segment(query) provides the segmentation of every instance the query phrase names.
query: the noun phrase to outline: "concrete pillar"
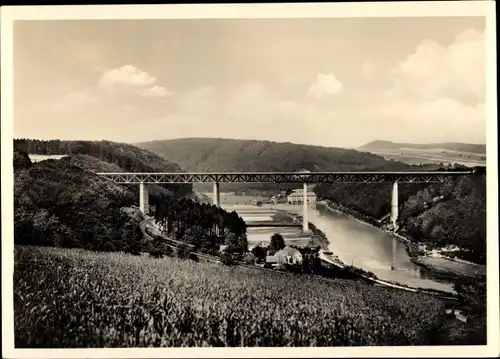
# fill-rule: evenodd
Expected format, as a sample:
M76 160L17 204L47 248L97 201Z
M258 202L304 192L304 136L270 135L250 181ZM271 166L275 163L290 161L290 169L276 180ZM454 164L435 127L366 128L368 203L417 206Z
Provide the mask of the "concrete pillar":
M149 215L149 196L148 185L145 183L141 182L139 185L140 189L140 195L139 193L140 199L140 209L143 214Z
M220 207L220 196L219 183L215 182L213 184L213 204L218 207Z
M398 218L398 183L394 182L392 189L391 208L391 221L393 225L393 230L396 231L396 222Z
M392 263L391 268L393 271L396 267L396 248L397 244L396 242L397 240L395 236L393 236L392 241Z
M303 186L303 231L305 232L309 231L308 222L308 210L307 193L308 189L307 188L307 183L304 183Z

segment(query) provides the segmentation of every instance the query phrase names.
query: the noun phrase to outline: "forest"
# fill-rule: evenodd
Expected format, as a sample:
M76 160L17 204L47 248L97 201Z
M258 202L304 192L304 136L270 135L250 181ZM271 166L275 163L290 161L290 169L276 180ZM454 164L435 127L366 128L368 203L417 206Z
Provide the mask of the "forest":
M183 172L178 164L169 161L153 153L128 144L108 141L72 141L50 140L14 139L14 148L29 154L50 155L69 155L73 163L91 171L114 172ZM160 199L158 192L163 194L172 193L177 196L189 195L192 191L192 184L163 184L151 186L152 197L150 202L153 206ZM138 186L128 186L133 193L138 195ZM82 156L86 156L83 160Z
M154 216L161 232L175 239L194 246L194 250L213 255L217 255L221 245L228 245L227 250L237 253L245 253L247 249L246 225L242 218L235 212L228 212L216 206L203 203L198 203L189 199L181 198L176 201L164 202L156 207Z
M399 211L399 223L400 233L419 243L424 243L432 248L440 248L450 245L454 245L464 249L455 254L460 257L477 263L484 264L486 260L486 173L480 173L470 176L448 179L443 184L406 184L400 183L398 187ZM378 220L390 213L391 199L391 184L323 184L315 188L317 195L322 199L327 199L343 207L341 209L376 225Z
M123 209L138 204L137 186L127 186L119 185L96 175L93 171L125 171L116 163L128 163L121 156L131 159L131 153L137 152L144 158L152 155L139 153L147 151L130 148L121 151L122 146L108 143L104 147L106 155L102 158L111 158L109 163L87 154L74 154L59 160L51 159L32 163L27 153L18 148L14 149L14 200L15 244L91 249L101 251L122 251L136 254L150 251L151 243L145 242L138 221L127 214ZM214 253L219 242L229 241L232 245L237 244L246 247L245 224L235 213L229 213L188 199L183 195L190 194L190 187L183 189L181 184L165 188L154 185L150 194L150 204L156 207L157 220L165 220L167 234L198 247L207 252ZM85 153L94 153L91 145ZM169 170L164 167L155 167L154 170ZM196 225L202 216L201 229ZM205 230L207 228L216 228L217 232ZM163 159L159 158L156 163L160 166Z
M139 147L150 151L180 165L183 169L189 172L247 171L264 172L270 172L274 171L289 172L299 171L303 169L311 171L353 171L390 169L401 171L411 168L402 162L386 161L383 157L366 152L362 152L350 149L326 147L267 141L205 138L188 138L184 139L157 141L135 144ZM281 189L297 188L301 185L287 184L223 184L223 191L248 192L257 190L266 192ZM199 187L207 190L211 189L208 185Z

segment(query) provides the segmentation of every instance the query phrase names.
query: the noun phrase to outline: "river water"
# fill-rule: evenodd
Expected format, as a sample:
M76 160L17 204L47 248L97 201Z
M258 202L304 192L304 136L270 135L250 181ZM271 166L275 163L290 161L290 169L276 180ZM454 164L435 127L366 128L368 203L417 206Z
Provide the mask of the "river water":
M392 281L415 287L443 290L449 292L453 292L452 284L444 280L438 278L430 272L411 262L404 245L401 241L394 239L392 235L377 228L340 214L334 213L326 209L316 209L309 206L308 213L309 221L325 234L330 242L329 249L347 265L352 265L374 273L381 279ZM226 210L235 211L247 222L271 220L277 208L298 214L302 213L302 207L283 204L259 207L255 206L228 204L221 203ZM248 228L247 235L249 244L257 244L261 242L269 242L272 233L278 232L282 234L286 242L296 244L307 242L307 238L301 237L301 229L288 227L264 228Z

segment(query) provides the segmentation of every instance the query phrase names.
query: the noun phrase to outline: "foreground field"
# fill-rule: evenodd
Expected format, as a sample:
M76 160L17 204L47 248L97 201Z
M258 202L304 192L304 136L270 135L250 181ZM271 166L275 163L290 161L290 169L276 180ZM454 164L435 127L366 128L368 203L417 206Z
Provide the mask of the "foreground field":
M266 273L251 269L185 261L172 258L156 259L128 255L48 248L28 247L16 247L15 255L14 294L16 347L134 347L159 346L168 347L191 346L348 346L371 345L415 345L438 344L443 308L442 303L432 297L349 282L328 282L287 273Z

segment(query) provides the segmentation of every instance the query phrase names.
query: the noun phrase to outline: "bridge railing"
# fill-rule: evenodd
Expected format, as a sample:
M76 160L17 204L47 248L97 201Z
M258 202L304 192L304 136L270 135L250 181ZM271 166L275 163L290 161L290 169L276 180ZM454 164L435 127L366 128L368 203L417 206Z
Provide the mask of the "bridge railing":
M185 173L181 172L175 173L119 173L101 172L96 174L119 183L205 183L209 182L216 183L376 183L393 182L420 183L439 183L444 181L446 177L454 177L474 174L476 172L472 171L438 171L414 172L310 172L306 175L302 172L224 172L202 173Z

